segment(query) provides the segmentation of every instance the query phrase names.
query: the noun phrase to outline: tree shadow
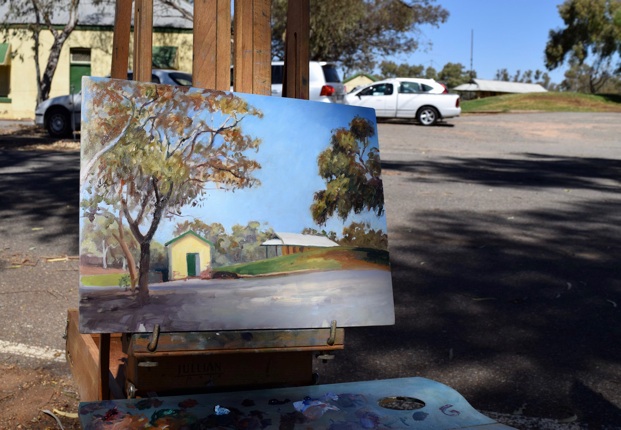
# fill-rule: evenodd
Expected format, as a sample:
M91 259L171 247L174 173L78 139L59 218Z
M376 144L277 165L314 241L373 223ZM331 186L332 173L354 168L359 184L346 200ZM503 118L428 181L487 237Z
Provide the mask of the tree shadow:
M0 233L6 237L11 235L16 238L21 234L35 234L37 242L47 244L62 236L73 244L68 252L77 253L78 221L79 187L79 154L75 152L67 153L40 151L2 151L0 158L0 211Z
M346 353L338 357L333 368L324 368L326 377L353 381L359 374L368 379L414 376L424 376L447 384L458 390L476 408L508 413L524 408L525 415L562 419L576 414L581 422L621 426L621 412L611 398L618 403L621 368L621 352L615 339L621 338L619 311L621 304L621 205L619 194L620 162L613 159L557 157L534 154L524 154L512 159L468 159L446 158L441 162L383 162L383 168L424 175L428 182L467 182L503 188L530 189L557 187L596 191L592 199L568 200L555 206L517 210L509 217L483 210L412 211L404 223L389 230L389 236L397 325L388 327L350 328L346 330ZM412 183L420 183L420 176L412 176Z
M456 157L445 157L437 161L401 162L382 162L382 169L427 175L426 182L472 182L489 186L517 188L573 188L615 192L621 182L621 160L602 158L565 157L531 153L522 153L511 159L493 158L477 158L467 159ZM411 182L420 182L420 177L415 177Z

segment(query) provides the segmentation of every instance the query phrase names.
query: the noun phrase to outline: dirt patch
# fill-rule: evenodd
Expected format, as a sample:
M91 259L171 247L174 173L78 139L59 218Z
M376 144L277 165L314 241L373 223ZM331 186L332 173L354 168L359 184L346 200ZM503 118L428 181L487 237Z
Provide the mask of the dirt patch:
M64 414L77 414L79 398L76 388L70 378L56 375L44 369L24 369L14 365L0 365L0 373L2 377L2 382L0 386L0 429L55 429L60 428L53 417L43 412L45 410L52 412L60 421L65 429L81 429L78 418L68 416Z
M79 134L73 139L55 139L50 137L44 129L34 125L19 125L0 131L0 150L37 151L80 151L80 145Z
M81 265L80 270L81 275L97 275L110 274L127 273L127 271L120 268L105 268L93 266L89 266Z

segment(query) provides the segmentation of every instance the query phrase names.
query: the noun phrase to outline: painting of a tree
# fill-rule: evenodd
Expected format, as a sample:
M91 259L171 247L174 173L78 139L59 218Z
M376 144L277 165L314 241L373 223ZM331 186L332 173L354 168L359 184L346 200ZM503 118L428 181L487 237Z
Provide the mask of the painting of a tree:
M81 177L83 214L91 221L100 215L116 220L119 233L127 226L140 248L140 256L137 263L138 273L132 276L132 284L137 286L139 304L148 303L149 293L148 280L150 265L151 242L163 218L173 217L180 214L184 206L205 203L206 184L225 190L234 190L259 185L252 173L261 167L249 154L258 151L261 141L243 132L242 123L247 116L262 117L262 112L252 107L243 99L231 93L143 83L139 84L118 80L101 79L86 81L83 112L89 119L89 126L85 129L83 139L92 144L83 146ZM122 249L128 242L119 234L117 239Z
M319 175L326 181L326 189L316 192L311 208L313 219L320 225L325 224L328 218L335 214L344 221L351 213L359 214L364 210L375 211L378 216L382 216L384 208L383 187L379 154L377 147L372 147L369 143L369 139L375 135L375 126L367 119L357 116L349 122L349 128L340 128L333 131L329 147L318 156Z
M395 323L375 113L372 109L265 96L101 78L84 78L82 100L80 214L80 331L84 333L131 333L155 330L180 331L269 329L326 327L336 318L339 326L384 325Z

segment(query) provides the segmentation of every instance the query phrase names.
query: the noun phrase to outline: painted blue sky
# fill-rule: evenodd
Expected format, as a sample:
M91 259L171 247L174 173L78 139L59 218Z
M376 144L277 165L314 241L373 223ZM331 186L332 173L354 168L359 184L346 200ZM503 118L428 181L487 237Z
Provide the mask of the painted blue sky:
M317 158L320 152L328 147L332 130L346 126L356 114L375 122L374 110L326 103L312 102L281 98L240 94L253 106L263 111L264 118L247 117L242 122L243 131L263 140L258 153L252 156L263 166L255 175L261 182L261 186L229 192L221 190L210 189L202 205L195 208L186 207L182 211L184 215L160 227L155 239L163 243L171 239L176 222L195 217L208 223L219 222L230 232L231 226L236 224L245 225L250 221L267 222L275 231L299 233L306 227L335 231L340 237L344 225L349 225L352 220L367 221L374 227L386 231L385 218L379 219L373 214L363 214L351 217L344 223L335 216L323 227L316 225L312 219L310 212L314 192L325 189L325 184L318 174ZM378 146L378 135L372 141L373 146Z
M253 175L261 181L261 186L233 191L217 190L213 183L206 186L206 196L197 207L187 206L181 209L181 216L162 220L155 237L158 242L165 243L174 237L173 233L176 223L197 218L209 224L215 222L223 224L229 233L234 224L247 225L249 221L258 221L280 232L300 233L307 227L335 232L341 237L343 225L348 225L354 220L370 223L373 228L387 231L385 218L368 213L352 216L343 223L336 216L329 220L325 226L319 226L314 223L310 211L314 193L325 188L325 183L318 175L317 156L329 146L332 131L338 128L347 127L350 121L357 115L375 122L375 113L372 109L275 97L238 94L264 113L263 119L249 116L242 120L243 132L262 140L259 151L249 155L262 165ZM378 147L378 135L371 139L370 146ZM84 92L85 101L92 96L87 87Z
M471 33L474 32L473 55L473 67L480 79L493 79L498 69L506 68L512 75L518 70L539 69L545 72L544 59L544 51L550 30L563 27L563 22L558 13L558 5L562 4L563 0L437 0L437 3L449 11L450 15L447 21L438 28L431 26L422 26L420 35L421 49L413 53L391 59L397 63L420 64L431 66L439 70L448 62L458 62L470 69ZM561 83L566 66L549 72L552 82Z

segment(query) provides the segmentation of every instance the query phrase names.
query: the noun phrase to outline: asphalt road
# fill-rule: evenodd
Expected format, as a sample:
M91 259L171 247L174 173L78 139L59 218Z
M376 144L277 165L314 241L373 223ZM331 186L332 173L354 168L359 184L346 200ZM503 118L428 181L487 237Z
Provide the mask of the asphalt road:
M380 123L379 127L396 311L395 326L346 329L346 349L329 363L315 363L322 383L414 376L428 377L457 389L476 409L581 422L595 429L621 425L621 114L534 113L460 117L442 126L428 128L409 124ZM0 341L63 350L66 308L77 306L77 261L58 261L57 257L77 255L78 153L0 151ZM0 359L26 366L40 366L42 361L0 352Z

